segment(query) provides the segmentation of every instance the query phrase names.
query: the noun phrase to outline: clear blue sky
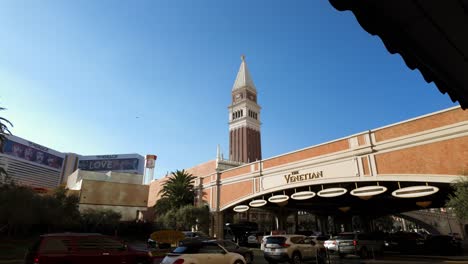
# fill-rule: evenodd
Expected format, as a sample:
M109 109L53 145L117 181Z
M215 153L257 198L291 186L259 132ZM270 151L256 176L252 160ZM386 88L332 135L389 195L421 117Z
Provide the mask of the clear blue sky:
M389 54L379 38L370 35L361 28L352 13L336 11L327 1L242 0L238 1L205 0L201 1L115 1L111 0L49 1L16 1L2 1L0 9L0 105L9 109L0 114L14 123L12 132L16 135L63 152L73 152L85 155L126 153L157 154L156 173L158 177L169 171L190 167L215 158L217 144L221 144L222 152L228 157L228 112L231 90L240 62L240 55L244 53L259 95L258 99L261 106L263 158L267 158L457 105L438 91L434 84L427 84L419 72L409 70L400 56Z

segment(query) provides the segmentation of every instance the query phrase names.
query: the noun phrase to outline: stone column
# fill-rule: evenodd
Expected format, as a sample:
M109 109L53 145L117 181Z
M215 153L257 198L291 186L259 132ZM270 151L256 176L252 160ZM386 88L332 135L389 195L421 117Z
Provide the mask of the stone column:
M212 227L213 232L212 236L218 239L224 239L224 217L223 212L213 212L213 229Z

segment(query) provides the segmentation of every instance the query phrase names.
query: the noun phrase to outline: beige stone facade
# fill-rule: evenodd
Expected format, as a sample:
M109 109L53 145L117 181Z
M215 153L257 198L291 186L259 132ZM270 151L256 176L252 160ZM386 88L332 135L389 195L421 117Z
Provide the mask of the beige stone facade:
M70 191L79 196L79 210L82 212L87 209L110 209L122 214L121 221L136 221L139 215L147 210L148 198L148 190L149 186L141 184L143 175L124 173L119 173L113 172L103 173L78 170L68 177L67 187Z

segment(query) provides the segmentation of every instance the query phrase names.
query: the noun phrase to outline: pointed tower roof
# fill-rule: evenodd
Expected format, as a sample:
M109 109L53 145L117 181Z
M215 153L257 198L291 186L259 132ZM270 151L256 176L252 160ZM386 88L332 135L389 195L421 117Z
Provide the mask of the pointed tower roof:
M239 70L235 81L232 89L234 92L234 90L248 86L255 90L256 90L255 86L248 70L247 65L245 61L245 56L243 55L242 54L241 59L242 61Z

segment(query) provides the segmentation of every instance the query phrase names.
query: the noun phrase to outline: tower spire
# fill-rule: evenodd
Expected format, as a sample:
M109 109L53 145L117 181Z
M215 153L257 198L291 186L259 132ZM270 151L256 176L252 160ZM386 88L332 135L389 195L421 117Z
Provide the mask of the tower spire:
M235 81L233 86L232 91L246 87L249 87L256 91L256 88L254 84L247 66L245 59L245 55L241 55L241 64Z

